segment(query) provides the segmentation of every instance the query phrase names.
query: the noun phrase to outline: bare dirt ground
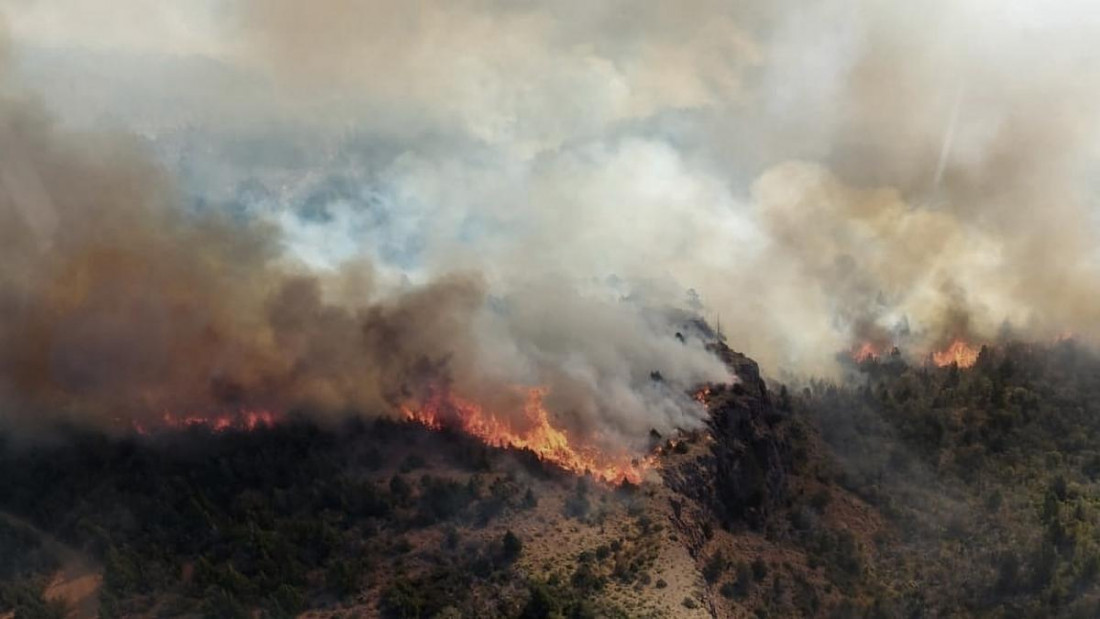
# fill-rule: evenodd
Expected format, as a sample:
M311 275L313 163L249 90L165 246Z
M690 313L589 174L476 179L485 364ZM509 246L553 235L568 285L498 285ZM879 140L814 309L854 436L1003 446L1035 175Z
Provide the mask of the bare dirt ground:
M98 616L99 601L98 596L102 581L103 569L94 559L64 543L30 523L12 514L0 511L0 518L15 526L27 529L38 535L46 551L52 554L62 566L53 576L45 591L45 599L52 601L60 601L66 606L68 619L93 619ZM0 619L11 619L15 613L2 614Z

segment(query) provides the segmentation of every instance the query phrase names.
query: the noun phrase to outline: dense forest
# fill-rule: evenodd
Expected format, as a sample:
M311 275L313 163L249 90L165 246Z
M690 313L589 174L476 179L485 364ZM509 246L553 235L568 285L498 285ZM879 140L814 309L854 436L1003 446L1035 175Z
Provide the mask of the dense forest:
M866 577L889 590L908 616L943 615L1012 617L1031 616L1100 616L1100 419L1100 360L1092 351L1070 340L1051 345L1012 343L983 348L973 368L908 365L898 356L861 363L854 379L843 386L814 380L802 389L798 404L827 446L833 483L854 493L876 508L889 523L889 533L876 540L874 573Z

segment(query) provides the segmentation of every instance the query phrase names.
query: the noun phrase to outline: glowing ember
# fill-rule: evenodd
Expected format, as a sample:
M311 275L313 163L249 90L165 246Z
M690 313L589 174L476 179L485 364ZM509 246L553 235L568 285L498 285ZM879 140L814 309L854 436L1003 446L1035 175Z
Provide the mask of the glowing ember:
M272 412L260 410L244 410L234 413L210 415L191 414L185 415L176 415L166 412L153 424L147 425L134 421L132 426L140 434L149 434L150 428L154 430L163 429L177 430L191 428L204 428L216 433L232 430L241 431L251 431L261 428L269 428L276 424L277 418Z
M932 353L932 358L933 362L936 366L943 367L956 363L960 368L967 368L973 366L977 360L979 355L980 349L972 346L960 338L955 338L947 348L941 351Z
M407 419L437 430L447 426L452 426L493 446L530 450L541 460L549 462L572 472L581 474L588 473L608 483L640 482L644 471L652 466L652 459L636 459L625 453L608 453L573 442L565 432L553 426L542 402L546 390L538 388L528 389L523 411L528 428L521 431L514 429L513 424L476 404L464 400L454 395L436 391L424 402L418 406L404 406L402 410Z
M704 386L694 393L692 397L697 402L705 407L706 407L709 400L711 394L711 390L709 386Z

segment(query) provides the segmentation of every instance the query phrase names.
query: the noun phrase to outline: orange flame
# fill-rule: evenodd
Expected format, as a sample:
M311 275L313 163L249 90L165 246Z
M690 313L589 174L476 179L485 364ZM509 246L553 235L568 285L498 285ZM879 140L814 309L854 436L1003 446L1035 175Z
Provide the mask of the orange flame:
M935 365L939 367L944 367L955 363L961 368L967 368L973 366L976 362L980 353L980 349L969 344L961 338L955 338L946 349L932 353L932 360Z
M849 352L850 357L857 363L862 363L879 358L883 351L881 347L870 341L866 341L857 346L853 346Z
M553 426L542 401L547 392L544 388L531 388L527 392L522 414L530 427L522 431L516 430L510 422L476 404L451 394L437 390L419 406L407 405L401 409L407 419L436 430L452 426L493 446L529 450L542 460L578 474L589 474L608 483L640 483L644 471L653 465L652 458L637 459L624 452L610 453L571 441L566 432Z
M175 415L166 411L154 425L156 429L180 430L190 428L205 428L215 433L219 433L231 430L244 431L251 431L261 428L273 427L278 420L275 414L265 410L242 410L235 413L204 415L194 413L183 415ZM134 420L133 425L135 432L145 435L150 433L149 427Z
M692 397L693 399L705 408L707 407L711 393L711 388L708 386L703 386L694 393Z

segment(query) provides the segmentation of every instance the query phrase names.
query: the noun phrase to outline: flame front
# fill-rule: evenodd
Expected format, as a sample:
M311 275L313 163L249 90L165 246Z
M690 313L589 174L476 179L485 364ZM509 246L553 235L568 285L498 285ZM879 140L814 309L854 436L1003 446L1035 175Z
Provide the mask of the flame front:
M589 474L608 483L639 483L645 470L652 465L650 458L637 459L624 452L605 452L572 440L565 431L554 427L543 404L546 389L532 388L527 391L523 409L523 416L528 428L521 431L508 421L476 404L449 393L437 390L420 405L406 405L401 409L407 419L436 430L452 426L493 446L529 450L542 460L578 474Z
M940 367L944 367L955 363L961 368L967 368L973 366L976 362L978 358L980 350L969 344L964 340L960 338L955 338L948 347L941 351L932 353L932 360L935 365Z
M857 363L862 363L876 359L882 356L883 349L872 341L866 341L859 345L852 347L849 352L851 359Z
M152 424L133 422L134 430L141 434L149 434L150 429L161 429L178 430L190 428L204 428L216 433L232 430L241 431L251 431L261 428L268 428L274 426L277 422L277 415L265 410L243 410L233 413L204 415L195 413L190 414L178 415L168 412L163 413L161 417Z

